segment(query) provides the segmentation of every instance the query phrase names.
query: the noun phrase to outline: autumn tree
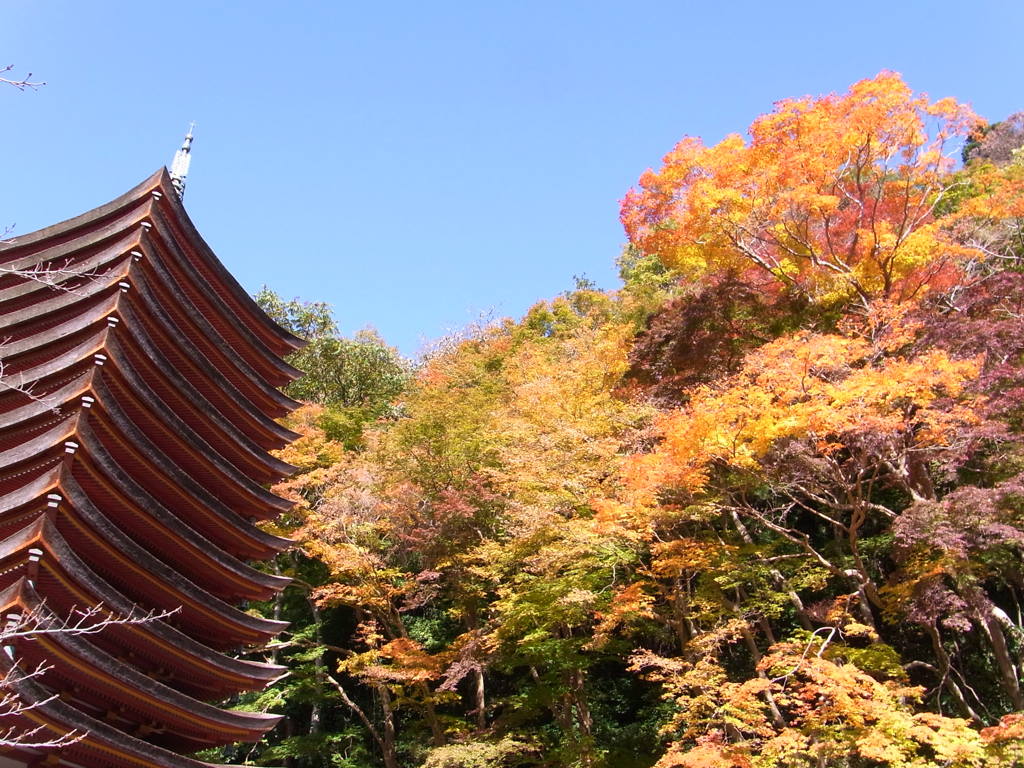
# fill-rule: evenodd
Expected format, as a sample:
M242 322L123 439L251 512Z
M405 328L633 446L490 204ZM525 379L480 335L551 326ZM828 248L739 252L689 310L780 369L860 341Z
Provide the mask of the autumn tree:
M604 584L637 559L628 531L594 515L591 500L617 479L621 441L650 411L617 398L614 391L626 365L626 343L633 328L614 299L585 287L534 307L523 320L483 327L441 344L416 372L399 400L399 418L369 425L360 451L345 450L325 426L323 405L296 411L288 423L304 435L281 456L302 471L275 489L297 500L290 533L300 541L299 572L286 563L286 571L309 579L309 563L319 570L305 595L320 634L296 632L280 650L321 692L321 722L332 712L364 727L369 747L388 765L409 763L427 745L435 762L515 743L534 728L549 727L559 736L544 739L547 751L597 766L615 720L602 714L606 683L589 675L596 663L626 664L590 643L597 612L609 603ZM293 759L311 760L293 737Z
M846 768L853 766L943 766L947 768L1003 764L994 736L986 739L965 720L915 710L913 703L922 695L922 689L908 685L891 647L863 648L872 639L852 625L845 634L836 629L771 646L756 666L761 674L743 681L732 680L724 667L715 661L716 649L705 644L703 657L689 662L639 654L633 658L634 667L653 680L660 680L680 710L667 729L675 738L655 768L775 768L779 766ZM863 659L869 656L885 662L866 673ZM718 641L729 642L727 634Z
M749 141L734 133L712 148L693 138L685 138L666 156L659 172L648 171L622 203L622 220L632 243L694 281L717 272L754 268L766 272L785 289L818 302L853 301L866 305L875 299L904 300L945 284L956 270L958 250L935 223L934 208L949 191L954 160L951 155L979 122L969 108L947 98L932 103L926 96L913 94L896 73L885 72L855 84L843 95L783 100L749 127Z
M802 300L776 288L769 276L749 272L743 275L728 272L708 276L700 282L684 286L647 318L644 329L634 339L629 352L629 369L626 374L627 382L638 386L664 406L679 405L692 386L707 383L736 372L746 353L788 331L797 328L814 314Z
M635 655L636 670L661 683L680 711L666 727L682 737L658 765L800 765L797 755L817 755L815 764L842 765L875 738L862 760L921 765L980 764L992 757L976 730L904 703L918 696L980 724L1021 706L1018 655L1024 647L1009 573L1020 565L1019 530L1012 493L1019 473L1017 371L1020 312L1015 289L1022 192L1016 167L981 165L957 172L948 154L976 123L969 110L949 100L934 103L911 93L897 76L885 73L838 96L782 102L752 125L748 142L734 135L711 149L687 138L625 199L622 217L633 246L694 282L652 318L632 351L634 377L671 407L657 420L653 450L630 459L626 471L633 492L607 503L608 511L648 530L649 567L618 595L613 628L641 639L661 620L672 629L675 649L664 640ZM779 677L770 665L787 652L800 672L815 643L779 641L803 632L810 638L869 636L875 659L844 642L846 670L825 663L814 685L797 694L793 672ZM872 724L851 710L829 725L810 717L834 697L861 698L870 694L825 693L820 685L905 686L910 676L930 687L891 696L879 688L869 697L895 706ZM814 701L816 709L799 714L790 708L794 693ZM899 717L910 740L888 740ZM908 633L894 623L908 618L920 630ZM825 743L846 745L829 756L819 750ZM757 278L763 288L748 297L744 288ZM735 287L711 302L716 285ZM889 647L885 670L875 652ZM916 728L927 719L941 735ZM1000 528L1000 544L982 533Z
M979 162L1004 165L1014 161L1015 156L1024 145L1024 112L1018 112L1000 121L979 128L964 147L963 156L964 162Z

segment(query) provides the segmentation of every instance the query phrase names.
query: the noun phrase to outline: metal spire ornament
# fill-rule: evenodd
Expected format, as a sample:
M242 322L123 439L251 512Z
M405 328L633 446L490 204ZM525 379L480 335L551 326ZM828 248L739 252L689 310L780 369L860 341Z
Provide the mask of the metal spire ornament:
M170 174L172 185L178 194L179 198L183 198L185 189L186 180L190 165L191 157L191 146L193 139L193 130L196 122L192 121L190 125L188 132L185 137L182 145L175 153L170 169Z

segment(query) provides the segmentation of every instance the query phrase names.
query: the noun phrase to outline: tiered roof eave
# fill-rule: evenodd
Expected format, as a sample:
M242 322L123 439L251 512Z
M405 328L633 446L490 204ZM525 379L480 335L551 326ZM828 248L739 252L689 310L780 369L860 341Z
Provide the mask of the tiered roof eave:
M240 319L257 323L261 340L273 343L275 355L282 356L305 346L306 341L285 330L267 317L245 290L220 262L198 232L173 188L168 170L161 168L134 188L115 199L90 211L36 231L8 239L0 244L0 263L8 264L14 253L23 258L39 251L45 243L60 243L71 239L76 231L94 229L140 202L158 201L162 209L170 212L172 219L186 236L188 242L207 263L211 272L216 273L232 300L231 305L241 310ZM292 369L295 377L302 375L298 370Z
M247 559L268 559L292 543L254 525L290 509L291 503L265 489L296 469L271 454L297 436L278 421L299 404L278 389L301 373L282 358L305 343L272 321L221 264L192 223L163 168L119 198L64 222L0 243L0 361L7 386L0 391L0 604L52 622L82 606L103 606L104 615L122 619L149 612L144 621L114 621L100 633L49 637L14 647L27 664L47 655L53 665L45 674L17 682L20 697L35 704L22 718L25 728L56 737L73 730L80 736L60 752L58 765L185 768L208 764L175 754L238 741L254 741L277 722L278 716L230 712L204 702L263 687L285 672L278 664L238 659L231 653L260 647L286 625L236 608L239 601L271 599L289 580L246 564ZM39 756L29 747L14 751L21 757Z

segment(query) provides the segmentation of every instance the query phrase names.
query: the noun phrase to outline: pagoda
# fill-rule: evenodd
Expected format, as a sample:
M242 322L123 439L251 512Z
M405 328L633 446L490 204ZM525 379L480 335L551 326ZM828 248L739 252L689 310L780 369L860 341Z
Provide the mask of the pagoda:
M297 436L276 421L298 405L278 390L300 373L281 359L304 343L271 321L227 271L192 225L181 200L191 131L171 170L162 169L120 198L68 221L0 243L0 607L10 627L30 616L34 627L64 628L85 610L89 621L108 624L97 631L54 631L10 638L0 654L0 675L6 675L21 712L0 718L0 767L31 765L119 768L208 766L187 754L237 742L256 742L280 717L225 709L217 703L263 687L284 673L282 666L248 659L285 625L244 611L245 602L270 600L288 581L247 564L270 558L291 543L257 527L291 506L265 489L294 470L271 454Z

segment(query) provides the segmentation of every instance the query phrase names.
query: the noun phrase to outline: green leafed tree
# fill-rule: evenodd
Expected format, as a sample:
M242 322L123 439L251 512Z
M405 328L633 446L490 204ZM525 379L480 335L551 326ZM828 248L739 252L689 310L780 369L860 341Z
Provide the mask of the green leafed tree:
M279 324L308 341L307 346L291 355L287 361L305 373L302 377L288 386L285 392L295 399L324 406L326 410L320 424L330 436L351 448L359 446L363 428L368 422L395 416L395 401L407 385L412 369L411 363L390 346L372 329L361 330L350 338L342 336L327 303L321 302L304 302L298 299L286 300L265 286L256 296L257 303Z

